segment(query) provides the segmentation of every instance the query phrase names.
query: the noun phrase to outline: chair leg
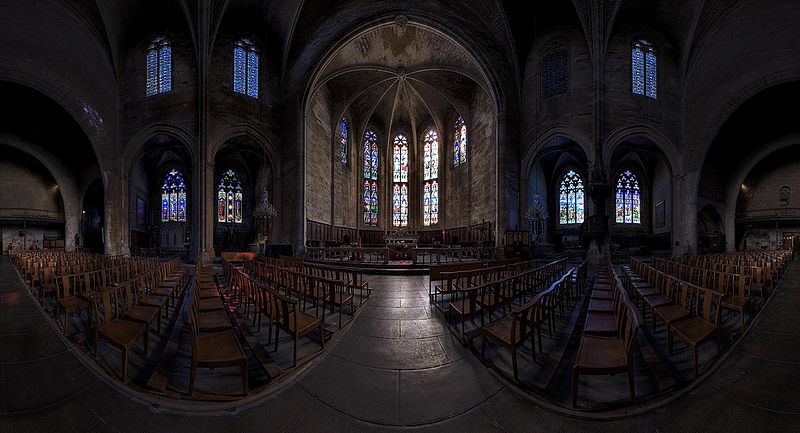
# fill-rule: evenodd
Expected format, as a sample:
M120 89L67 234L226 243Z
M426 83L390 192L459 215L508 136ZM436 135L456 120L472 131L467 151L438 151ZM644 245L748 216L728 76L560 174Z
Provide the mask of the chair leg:
M297 349L298 337L295 333L293 336L294 343L293 346L293 362L292 367L296 367L297 355Z
M481 339L481 359L484 360L485 360L485 346L486 344L485 337L482 332Z
M190 379L189 384L188 393L190 397L193 395L193 391L196 378L197 366L195 362L192 362L191 366L190 375Z
M243 393L246 397L249 393L248 378L248 364L246 359L245 359L242 364L241 368L242 368Z
M128 350L129 349L125 348L122 351L122 380L124 384L127 384L127 380L128 360Z
M517 351L515 347L513 347L513 342L512 344L512 350L511 348L512 356L512 364L513 376L516 381L518 377L517 356Z
M579 370L575 368L573 368L572 381L572 407L575 408L577 407L577 395L579 380Z
M634 373L633 366L629 364L628 369L628 377L629 385L630 389L631 401L635 401L635 388Z
M698 348L696 347L694 348L693 349L693 361L694 373L695 379L697 379L699 375L698 360Z

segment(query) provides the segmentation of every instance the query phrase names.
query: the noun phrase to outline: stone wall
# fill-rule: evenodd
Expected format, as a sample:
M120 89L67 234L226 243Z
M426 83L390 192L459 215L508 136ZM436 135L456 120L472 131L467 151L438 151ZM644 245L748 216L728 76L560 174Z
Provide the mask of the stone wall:
M4 191L0 196L0 209L9 208L20 208L43 211L48 214L58 214L62 219L64 216L64 209L60 191L55 182L42 165L35 162L32 158L18 159L19 158L9 159L2 158L0 162L0 191Z
M307 219L332 225L331 166L333 158L332 151L333 134L330 95L327 88L323 87L312 97L307 114L306 145L306 194L305 199Z

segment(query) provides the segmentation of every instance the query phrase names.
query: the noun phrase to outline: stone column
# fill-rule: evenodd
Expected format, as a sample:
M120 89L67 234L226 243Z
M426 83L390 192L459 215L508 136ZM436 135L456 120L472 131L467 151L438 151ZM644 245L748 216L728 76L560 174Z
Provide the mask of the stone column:
M673 210L672 214L673 242L673 254L694 254L697 250L697 191L692 187L698 174L692 173L684 176L677 175L672 179L673 189Z
M128 213L129 206L127 188L122 188L125 183L123 178L117 174L107 171L105 175L107 181L104 198L106 204L104 233L105 239L105 252L108 254L129 254L128 237L126 233L127 229Z

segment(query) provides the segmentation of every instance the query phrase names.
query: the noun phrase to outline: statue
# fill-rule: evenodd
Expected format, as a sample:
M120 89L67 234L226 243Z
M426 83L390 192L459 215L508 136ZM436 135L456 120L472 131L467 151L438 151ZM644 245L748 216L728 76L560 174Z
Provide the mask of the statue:
M258 233L256 241L260 243L262 242L266 244L270 242L270 219L277 216L277 212L269 199L269 191L265 188L261 194L258 202L254 209L253 214L257 221Z
M539 193L535 193L533 197L532 203L526 212L526 218L531 221L532 239L535 242L540 243L544 242L545 231L547 216L541 197Z

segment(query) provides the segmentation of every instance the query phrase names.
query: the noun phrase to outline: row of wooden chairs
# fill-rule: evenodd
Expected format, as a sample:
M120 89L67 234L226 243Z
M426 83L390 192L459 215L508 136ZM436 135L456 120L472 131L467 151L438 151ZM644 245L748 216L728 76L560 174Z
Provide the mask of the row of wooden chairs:
M440 311L446 311L444 307L452 303L445 303L445 298L452 298L459 295L463 289L516 277L511 287L514 292L514 298L518 292L530 296L543 290L559 276L563 275L566 265L566 259L561 259L536 268L530 269L519 273L517 268L511 268L507 265L485 267L472 264L465 264L460 268L455 267L448 271L437 270L434 274L433 266L431 270L431 280L435 282L430 293L431 301Z
M253 308L253 322L260 328L262 320L266 320L268 328L268 345L273 336L271 328L275 327L274 342L274 350L278 351L280 330L289 335L293 341L293 359L292 368L297 365L297 351L299 339L316 330L318 331L320 347L324 350L325 330L325 311L327 306L333 307L338 306L340 310L340 327L341 325L341 307L349 302L352 309L352 297L348 299L340 297L331 298L316 290L331 290L324 286L339 283L333 280L326 280L298 272L288 271L294 284L290 282L291 290L299 299L293 299L286 295L282 294L268 281L261 281L247 274L243 269L232 267L231 271L231 290L241 292L246 303L252 302ZM321 316L316 316L305 312L305 305L312 295L314 300L323 301L333 299L328 305L321 305ZM318 302L317 309L318 314L320 306Z
M590 295L590 301L583 332L579 345L572 373L572 406L577 408L577 403L580 375L609 375L627 372L631 399L635 401L634 358L635 345L640 323L637 310L630 300L609 261L607 266L599 272Z
M654 327L657 319L663 322L667 330L667 340L669 352L673 354L673 337L677 337L691 349L693 354L693 368L695 378L699 376L699 346L709 340L714 340L716 344L715 356L719 356L721 332L720 328L721 312L723 308L723 294L715 290L698 286L689 282L672 278L632 258L631 265L625 268L636 291L646 299L651 297L659 301L651 303Z
M89 294L95 322L95 356L100 359L100 343L102 339L122 351L122 381L127 383L129 352L141 338L145 357L148 352L149 331L154 321L158 321L158 332L160 332L160 319L162 308L166 303L168 298L186 281L186 272L178 260L173 260L146 274L114 286L101 288L99 292ZM149 274L158 278L152 279L148 278Z
M559 309L563 320L564 313L563 305L568 299L576 282L577 268L571 268L567 273L560 277L547 288L534 295L531 300L511 310L509 314L484 326L482 315L480 328L481 342L481 356L485 361L485 350L487 340L506 348L511 352L512 362L512 371L514 379L518 379L518 373L517 350L530 338L532 357L535 362L536 356L536 337L538 336L539 353L543 352L542 337L542 329L546 326L552 337L554 315ZM471 293L476 292L481 294L484 299L487 292L491 293L494 288L503 286L503 282L493 282L467 289ZM463 337L463 321L462 323L462 339ZM510 279L520 278L519 275ZM477 307L483 306L478 302ZM528 271L522 275L532 272Z

